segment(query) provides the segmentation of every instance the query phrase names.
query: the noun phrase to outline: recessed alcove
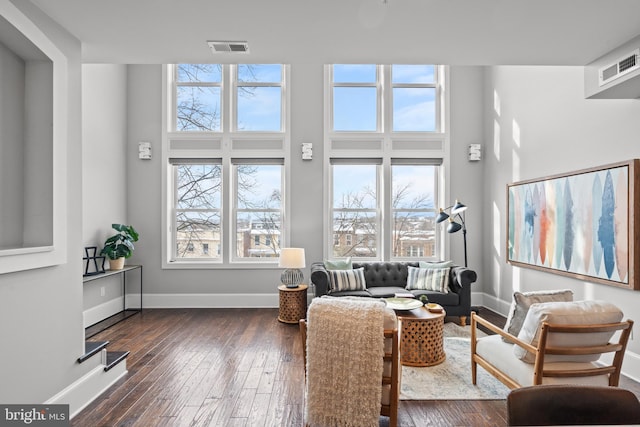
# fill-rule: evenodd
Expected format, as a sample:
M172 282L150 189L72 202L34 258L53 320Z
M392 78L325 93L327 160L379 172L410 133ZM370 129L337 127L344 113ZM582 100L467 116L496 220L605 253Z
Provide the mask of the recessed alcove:
M0 17L0 274L9 272L60 264L66 261L66 233L64 220L66 209L66 180L65 176L66 130L66 112L60 106L66 107L64 84L67 75L64 55L51 44L49 39L16 9L6 9Z

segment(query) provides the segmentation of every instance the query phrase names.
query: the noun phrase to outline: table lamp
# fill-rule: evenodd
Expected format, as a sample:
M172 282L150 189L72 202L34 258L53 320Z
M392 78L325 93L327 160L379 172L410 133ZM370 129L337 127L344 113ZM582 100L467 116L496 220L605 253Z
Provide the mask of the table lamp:
M280 253L279 262L279 267L285 268L281 275L281 282L288 288L297 288L303 279L303 274L300 268L304 268L306 266L305 261L305 252L304 248L282 248Z

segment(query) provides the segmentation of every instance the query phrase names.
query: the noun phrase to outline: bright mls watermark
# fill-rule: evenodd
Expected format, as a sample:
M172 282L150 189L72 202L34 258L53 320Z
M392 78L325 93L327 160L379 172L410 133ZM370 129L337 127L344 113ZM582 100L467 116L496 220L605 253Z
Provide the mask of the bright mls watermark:
M42 405L21 405L17 404L5 405L0 405L0 427L26 426L49 427L69 427L69 404Z

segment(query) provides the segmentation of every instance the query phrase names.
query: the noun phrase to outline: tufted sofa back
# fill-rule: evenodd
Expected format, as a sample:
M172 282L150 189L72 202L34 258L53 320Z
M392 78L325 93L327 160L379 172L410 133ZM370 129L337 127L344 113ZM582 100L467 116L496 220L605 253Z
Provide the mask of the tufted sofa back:
M365 281L366 281L368 287L397 286L404 288L406 286L408 274L408 266L419 267L419 262L373 262L361 263L353 262L353 268L364 268Z

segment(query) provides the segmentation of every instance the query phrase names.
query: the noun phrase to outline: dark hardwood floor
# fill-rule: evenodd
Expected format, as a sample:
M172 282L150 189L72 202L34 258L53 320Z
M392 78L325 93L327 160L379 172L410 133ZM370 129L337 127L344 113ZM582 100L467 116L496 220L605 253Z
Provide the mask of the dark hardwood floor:
M128 374L100 396L72 420L71 425L86 427L113 426L302 426L304 374L301 342L297 326L277 322L278 309L146 309L140 314L129 318L94 336L91 340L109 340L109 350L129 350L130 354L127 360ZM503 426L507 425L505 401L400 401L399 426ZM504 318L482 308L481 315L497 323L504 322ZM620 386L638 391L640 387L626 379ZM381 425L386 427L388 419L381 417Z

